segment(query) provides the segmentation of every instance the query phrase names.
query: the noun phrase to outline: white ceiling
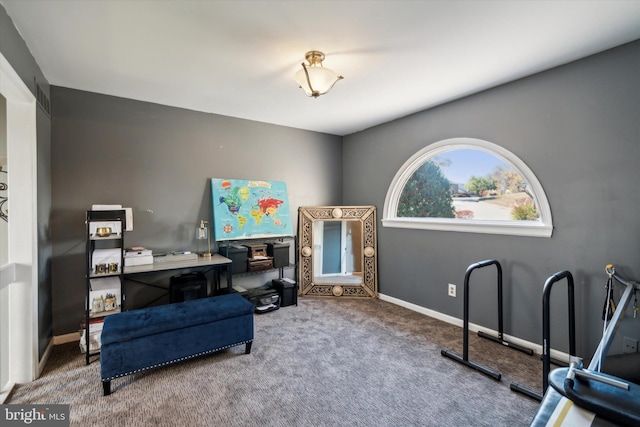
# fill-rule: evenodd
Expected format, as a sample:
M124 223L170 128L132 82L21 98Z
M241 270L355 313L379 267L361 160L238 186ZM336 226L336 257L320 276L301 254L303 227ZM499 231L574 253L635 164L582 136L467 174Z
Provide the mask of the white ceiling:
M338 135L349 134L632 41L640 38L640 0L596 0L426 1L350 1L94 0L0 0L51 85L71 88ZM293 78L309 49L326 52L325 66L345 76L329 93L316 99L306 97Z

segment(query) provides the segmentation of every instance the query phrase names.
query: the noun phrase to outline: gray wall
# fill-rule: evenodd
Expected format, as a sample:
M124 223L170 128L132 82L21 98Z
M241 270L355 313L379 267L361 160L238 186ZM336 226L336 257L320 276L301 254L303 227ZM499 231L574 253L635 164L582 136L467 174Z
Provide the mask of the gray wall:
M614 263L619 271L631 278L640 279L640 222L637 217L640 201L640 84L640 40L585 59L349 136L344 138L344 204L377 204L381 219L385 196L395 174L408 158L427 145L447 138L468 137L490 141L510 150L527 164L540 180L550 202L555 227L552 238L517 237L468 233L406 230L378 227L380 291L385 294L462 319L462 288L466 267L475 262L492 258L500 262L504 270L505 302L505 333L541 344L542 288L547 277L560 270L569 270L575 278L576 288L578 354L588 359L593 352L602 332L601 312L604 299L605 264ZM496 270L492 267L473 272L470 283L470 321L497 330ZM552 347L568 352L566 285L558 282L552 295ZM447 297L447 283L458 284L458 298ZM640 339L637 322L623 332ZM621 352L622 346L616 344L611 351Z
M173 250L203 250L202 242L195 240L195 228L199 220L212 218L210 177L283 181L287 183L292 218L297 226L297 207L305 205L339 204L342 199L342 141L340 137L91 93L53 86L52 91L53 114L52 127L53 235L54 331L55 335L77 331L84 307L85 212L94 204L121 204L134 210L134 231L125 234L125 246L140 245L151 249L156 253ZM151 295L142 295L146 290L130 286L126 304L131 308L150 299ZM253 277L245 288L263 284L272 277Z
M51 196L50 156L51 142L50 130L52 120L38 107L36 112L37 140L37 197L36 215L38 223L37 235L38 239L37 247L38 265L33 267L38 268L38 330L39 356L41 357L52 337L53 332L51 294L51 273L50 264L52 249L50 230ZM30 90L36 97L36 84L40 85L44 93L49 97L49 85L32 55L2 6L0 6L0 51Z

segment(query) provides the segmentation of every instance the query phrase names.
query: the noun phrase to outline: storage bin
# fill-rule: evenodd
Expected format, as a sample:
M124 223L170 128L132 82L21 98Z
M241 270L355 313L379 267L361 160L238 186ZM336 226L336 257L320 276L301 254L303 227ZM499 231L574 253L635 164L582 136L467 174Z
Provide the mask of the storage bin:
M289 249L290 245L287 243L267 243L267 255L273 258L273 267L276 268L285 267L289 266Z
M170 277L170 303L175 303L203 298L207 296L207 280L204 274L200 272L191 272Z
M272 286L278 293L280 297L280 306L283 307L291 305L297 305L297 283L288 279L273 279L272 282Z
M248 248L246 246L236 245L226 245L219 248L218 253L232 260L232 274L242 273L247 271Z

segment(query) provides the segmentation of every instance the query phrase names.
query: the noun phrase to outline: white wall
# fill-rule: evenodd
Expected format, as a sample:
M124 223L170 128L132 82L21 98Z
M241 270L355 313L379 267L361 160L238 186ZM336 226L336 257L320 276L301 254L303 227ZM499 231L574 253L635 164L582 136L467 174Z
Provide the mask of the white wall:
M36 204L36 105L35 98L2 54L0 54L0 93L6 100L7 156L8 170L13 170L8 190L8 196L11 203L11 210L7 234L9 275L2 275L8 278L7 283L0 284L3 290L2 295L8 308L0 328L1 341L7 341L7 354L2 354L3 369L9 366L9 377L2 379L0 386L4 389L8 383L26 382L35 379L38 373L37 312L37 264L36 222L35 218Z

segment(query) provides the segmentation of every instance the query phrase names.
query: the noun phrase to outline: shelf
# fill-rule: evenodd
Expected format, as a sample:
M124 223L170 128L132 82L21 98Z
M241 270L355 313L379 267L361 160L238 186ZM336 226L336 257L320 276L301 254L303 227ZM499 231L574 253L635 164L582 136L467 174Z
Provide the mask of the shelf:
M121 313L121 308L119 307L114 310L104 311L96 313L94 313L90 312L89 319L97 319L105 317L114 314Z
M296 267L296 265L294 264L290 264L286 266L259 270L234 273L231 275L236 277L249 276L263 274L271 272L278 272L282 269L291 269ZM226 275L226 272L222 272L223 275Z
M239 245L261 243L281 243L284 241L295 240L295 236L280 236L278 237L250 238L245 239L231 240L221 240L216 242L219 247L223 247L231 245Z
M119 233L112 233L111 235L107 236L99 236L96 234L92 234L90 235L90 239L94 241L113 240L117 240L122 238L122 235Z
M285 270L298 268L295 263L291 264L290 253L292 243L295 251L296 243L296 236L279 236L277 237L270 237L250 239L244 239L221 241L217 242L219 246L217 251L222 255L232 259L236 271L230 275L234 277L252 276L276 272L282 277L284 269ZM267 245L267 254L277 264L282 264L287 263L287 265L250 271L243 266L248 262L249 256L256 256L248 246L256 244ZM273 248L268 247L269 244L274 244ZM242 246L247 246L247 248L239 248ZM283 244L282 247L275 244Z
M117 277L121 275L122 274L119 270L118 272L95 273L91 273L89 274L89 278L93 279L98 278Z
M86 288L85 313L82 325L81 348L86 352L86 364L90 364L90 356L99 355L99 344L96 340L102 326L102 322L105 317L125 311L123 274L124 266L124 237L126 218L125 211L120 209L105 211L86 211ZM113 295L117 300L110 307L117 306L112 310L104 310L96 313L91 310L93 300L109 294ZM111 229L111 234L107 236L98 236L96 227L107 227ZM97 265L106 267L107 271L101 272L95 271ZM108 267L115 264L115 271L108 271Z

